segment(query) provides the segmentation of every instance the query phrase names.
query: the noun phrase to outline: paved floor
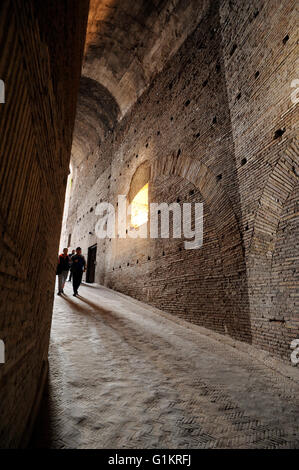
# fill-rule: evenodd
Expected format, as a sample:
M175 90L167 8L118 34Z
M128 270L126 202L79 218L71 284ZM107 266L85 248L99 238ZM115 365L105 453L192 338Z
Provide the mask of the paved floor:
M56 297L50 347L50 375L48 392L43 405L40 422L33 443L33 447L72 448L289 448L299 447L299 369L276 361L248 346L187 323L120 294L99 286L80 286L81 297L74 298L68 283L65 297Z

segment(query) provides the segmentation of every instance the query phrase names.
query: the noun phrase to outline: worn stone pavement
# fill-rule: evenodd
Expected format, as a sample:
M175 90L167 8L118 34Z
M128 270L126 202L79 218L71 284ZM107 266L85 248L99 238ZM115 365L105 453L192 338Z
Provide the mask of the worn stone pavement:
M54 310L49 359L50 365L49 384L31 447L69 448L299 448L299 369L270 358L267 354L247 345L178 319L133 299L100 286L81 286L78 299L73 297L69 282L64 297L56 297Z

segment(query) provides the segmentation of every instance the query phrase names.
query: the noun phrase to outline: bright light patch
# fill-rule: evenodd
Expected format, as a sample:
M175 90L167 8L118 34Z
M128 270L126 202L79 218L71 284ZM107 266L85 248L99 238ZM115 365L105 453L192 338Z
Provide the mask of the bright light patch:
M148 182L137 194L134 198L131 204L131 225L136 228L142 225L148 221Z

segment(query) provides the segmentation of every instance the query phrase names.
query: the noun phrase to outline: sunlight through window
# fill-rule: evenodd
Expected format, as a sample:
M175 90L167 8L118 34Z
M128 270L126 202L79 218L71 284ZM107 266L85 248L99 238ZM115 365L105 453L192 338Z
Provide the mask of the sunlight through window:
M131 225L136 228L142 225L148 221L148 182L137 194L134 198L131 204Z

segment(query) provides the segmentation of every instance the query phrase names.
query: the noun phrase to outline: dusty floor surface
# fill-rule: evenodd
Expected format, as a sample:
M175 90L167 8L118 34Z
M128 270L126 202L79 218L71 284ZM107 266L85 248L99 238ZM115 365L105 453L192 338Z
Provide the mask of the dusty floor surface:
M64 297L56 297L50 345L50 371L48 388L41 411L40 419L31 447L74 448L286 448L299 448L299 368L286 365L251 347L187 323L120 294L99 286L81 286L78 299L73 297L69 282Z

